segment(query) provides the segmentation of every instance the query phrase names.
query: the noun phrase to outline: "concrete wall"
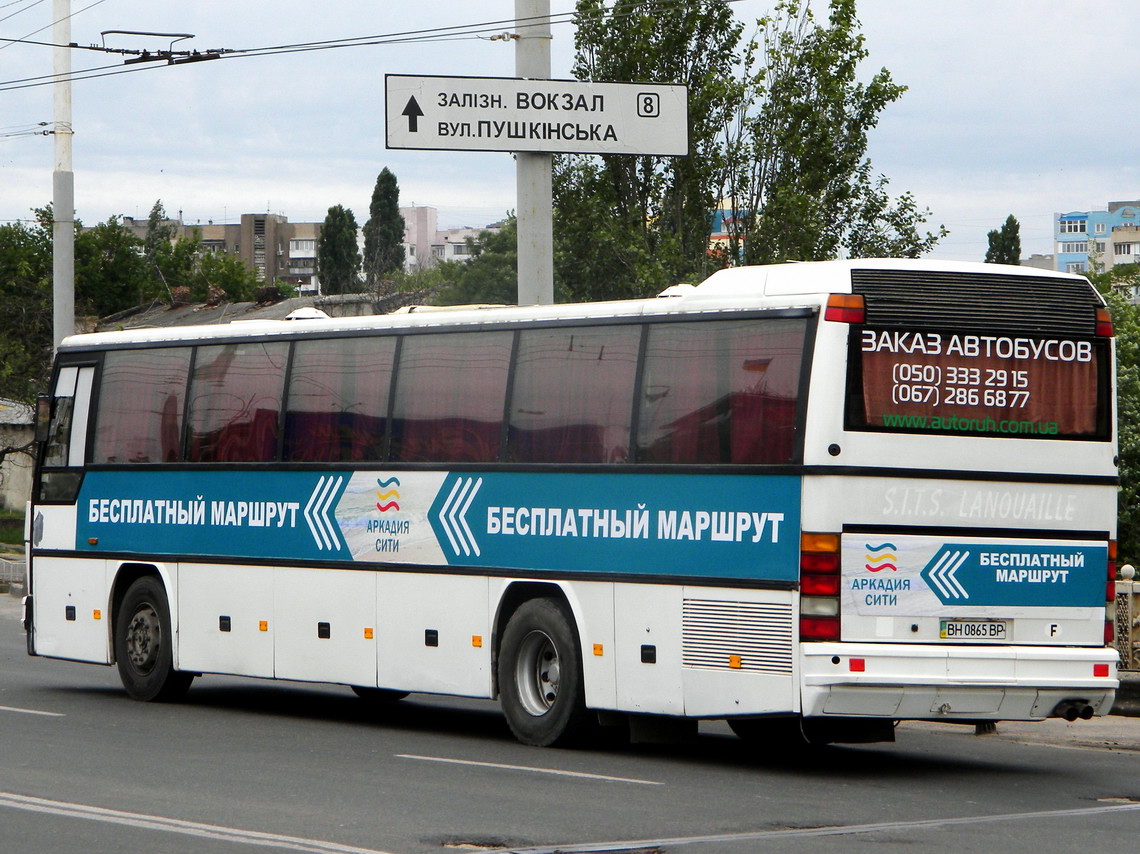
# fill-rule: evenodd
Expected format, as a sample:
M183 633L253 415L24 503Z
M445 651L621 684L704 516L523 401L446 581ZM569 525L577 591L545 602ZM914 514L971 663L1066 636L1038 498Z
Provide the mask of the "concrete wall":
M32 485L33 458L30 454L16 453L8 453L0 465L0 509L23 511L25 503L30 497ZM0 448L21 447L34 439L34 427L29 424L0 424Z

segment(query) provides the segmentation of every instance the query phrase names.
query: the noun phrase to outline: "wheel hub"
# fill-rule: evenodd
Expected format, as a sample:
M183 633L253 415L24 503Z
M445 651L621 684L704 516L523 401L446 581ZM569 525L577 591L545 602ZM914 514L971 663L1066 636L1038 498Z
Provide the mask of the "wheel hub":
M528 713L537 717L545 714L556 704L560 683L560 660L557 648L551 638L544 632L536 630L527 635L522 641L517 659L515 677L521 703Z
M144 605L135 612L127 628L126 639L127 656L132 666L137 672L145 674L152 670L157 659L161 643L161 630L157 612L150 605Z

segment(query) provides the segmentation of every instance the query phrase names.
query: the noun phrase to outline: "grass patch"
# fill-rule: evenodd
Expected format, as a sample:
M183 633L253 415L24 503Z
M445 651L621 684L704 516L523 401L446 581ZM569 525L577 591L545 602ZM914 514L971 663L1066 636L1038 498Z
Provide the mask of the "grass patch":
M0 544L17 545L23 545L23 534L24 518L22 512L0 511Z

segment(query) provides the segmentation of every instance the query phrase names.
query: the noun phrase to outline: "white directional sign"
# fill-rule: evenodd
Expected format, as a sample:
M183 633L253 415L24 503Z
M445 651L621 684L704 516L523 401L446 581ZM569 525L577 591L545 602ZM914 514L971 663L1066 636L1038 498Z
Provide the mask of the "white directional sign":
M387 148L408 149L663 155L687 155L687 87L680 85L612 83L498 78L386 75L386 108Z

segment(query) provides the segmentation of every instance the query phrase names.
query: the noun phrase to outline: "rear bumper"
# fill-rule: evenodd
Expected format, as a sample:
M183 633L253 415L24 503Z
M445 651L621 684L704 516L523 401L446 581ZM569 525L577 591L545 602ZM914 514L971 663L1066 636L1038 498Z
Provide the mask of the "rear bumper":
M1076 648L1013 646L964 646L851 643L803 644L802 661L802 713L806 716L861 716L935 720L1038 720L1051 716L1060 702L1080 699L1099 715L1110 712L1118 685L1116 651L1108 647ZM1094 676L1095 665L1107 666L1107 676Z

